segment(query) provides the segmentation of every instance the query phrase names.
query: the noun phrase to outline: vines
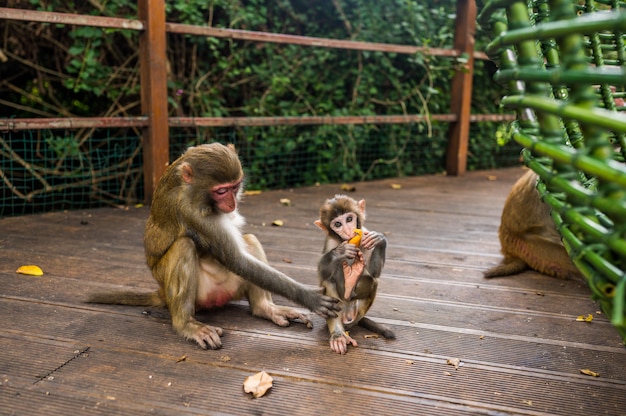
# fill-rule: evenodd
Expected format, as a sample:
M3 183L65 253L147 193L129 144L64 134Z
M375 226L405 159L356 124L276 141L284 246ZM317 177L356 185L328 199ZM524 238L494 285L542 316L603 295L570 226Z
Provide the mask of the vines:
M457 63L449 58L435 58L426 54L405 55L249 42L240 40L168 34L168 89L170 116L190 117L424 114L448 113L451 75ZM131 31L7 21L0 21L0 50L7 59L0 66L4 76L0 81L0 117L141 116L137 53L138 34ZM173 149L217 139L235 142L250 173L252 188L303 185L326 181L350 181L442 171L447 126L428 123L423 125L282 127L233 129L201 128L171 131ZM168 22L322 37L434 47L452 47L455 1L399 0L320 0L166 0ZM84 2L9 0L9 7L131 18L136 18L136 0L92 0ZM76 147L88 159L87 146L95 131L81 129L70 138L51 135L50 147ZM492 82L478 69L477 92L488 99L476 98L486 112L497 113L497 101L489 97L489 88L480 88ZM492 157L476 151L473 166L492 167ZM293 172L267 172L286 163L293 168ZM108 136L141 135L139 130L114 132ZM298 153L309 155L307 160L293 156Z

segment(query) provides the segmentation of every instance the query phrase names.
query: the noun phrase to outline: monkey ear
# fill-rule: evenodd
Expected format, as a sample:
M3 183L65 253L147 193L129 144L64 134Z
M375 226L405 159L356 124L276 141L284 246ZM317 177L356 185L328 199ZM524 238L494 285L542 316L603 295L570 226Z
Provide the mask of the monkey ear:
M235 153L237 153L237 151L234 145L235 144L230 143L226 145L228 146L227 147L232 151Z
M366 204L365 199L362 199L358 201L358 206L363 219L365 219L366 215L366 208L365 210Z
M187 163L183 163L180 168L182 177L185 182L189 184L193 183L193 170L189 164Z
M325 232L328 233L328 231L326 227L324 225L321 220L318 219L313 223Z

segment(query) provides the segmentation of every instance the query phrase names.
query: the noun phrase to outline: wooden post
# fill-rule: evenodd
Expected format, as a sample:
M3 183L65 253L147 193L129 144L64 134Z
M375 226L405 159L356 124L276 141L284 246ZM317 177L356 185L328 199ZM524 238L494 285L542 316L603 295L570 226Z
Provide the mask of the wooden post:
M475 0L457 0L454 48L467 58L467 63L458 69L452 81L451 100L451 113L457 114L457 120L451 123L449 130L446 160L446 170L448 175L460 176L466 173L469 136L472 90L472 83L474 63L474 51L476 22L476 5Z
M144 29L140 36L140 64L141 86L141 99L142 113L148 117L148 125L143 131L144 195L145 202L150 202L158 181L169 163L169 143L168 120L166 57L166 35L165 0L138 0L138 16L144 25Z

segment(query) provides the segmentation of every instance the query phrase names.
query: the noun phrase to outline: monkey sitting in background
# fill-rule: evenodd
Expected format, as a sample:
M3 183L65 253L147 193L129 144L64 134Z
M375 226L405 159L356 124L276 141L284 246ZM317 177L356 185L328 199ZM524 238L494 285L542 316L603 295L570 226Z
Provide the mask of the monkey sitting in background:
M270 292L279 294L327 318L336 317L340 308L336 299L323 295L317 288L308 288L269 266L262 246L254 235L243 235L241 229L245 221L236 209L243 190L244 172L234 147L213 143L190 148L177 160L169 166L159 182L153 198L150 214L145 228L144 243L147 263L159 285L159 290L151 293L138 293L130 291L92 294L87 302L96 303L167 307L171 315L173 328L186 339L195 341L204 349L220 349L222 329L201 323L194 318L196 310L223 306L230 301L247 297L253 315L265 318L280 326L288 326L290 320L299 320L311 328L311 321L296 309L274 304Z
M561 237L556 228L550 215L550 207L541 201L540 196L536 188L538 176L534 171L529 170L515 183L505 202L499 228L499 238L501 245L501 251L504 257L500 264L484 272L484 276L488 278L511 275L519 273L530 268L547 275L565 279L583 277L572 262L561 241Z
M344 195L338 195L326 201L320 210L320 218L314 223L327 233L322 256L318 265L320 284L324 289L325 294L340 300L341 310L337 317L326 318L330 336L330 347L335 353L346 354L349 343L357 347L357 343L345 330L357 324L388 339L394 339L395 335L390 329L364 316L370 308L374 301L380 276L384 265L387 241L383 234L365 229L363 225L365 217L365 200L357 201Z

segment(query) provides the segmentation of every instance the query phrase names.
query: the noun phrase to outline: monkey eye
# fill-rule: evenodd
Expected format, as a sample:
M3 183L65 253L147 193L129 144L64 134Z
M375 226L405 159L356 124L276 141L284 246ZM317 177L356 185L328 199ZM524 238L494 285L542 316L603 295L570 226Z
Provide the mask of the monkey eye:
M336 221L333 225L335 229L341 228L342 224L340 221Z
M351 215L346 217L346 223L347 221L349 223L353 221L354 217Z
M241 185L241 181L236 184L232 186L228 186L226 185L218 187L213 189L213 192L218 195L223 195L231 191L236 193L239 189Z

